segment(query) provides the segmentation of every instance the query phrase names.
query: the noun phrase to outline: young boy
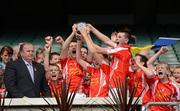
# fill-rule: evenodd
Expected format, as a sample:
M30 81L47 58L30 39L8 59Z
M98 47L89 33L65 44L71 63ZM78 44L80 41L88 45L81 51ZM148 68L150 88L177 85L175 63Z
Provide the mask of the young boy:
M89 63L82 59L80 52L82 41L80 38L77 42L77 45L76 58L79 64L91 75L90 80L89 96L92 97L104 97L108 96L108 86L107 84L109 72L109 68L108 64L104 61L103 60L103 56L101 54L93 53L93 57L96 59L93 61L94 65L90 65ZM90 47L92 47L88 45L88 49ZM92 50L89 51L93 52Z
M82 91L82 85L83 79L85 75L83 72L83 70L81 66L80 66L76 60L76 50L77 42L72 42L72 41L74 37L77 32L75 25L73 25L72 28L72 32L68 38L67 38L63 44L61 53L60 57L62 65L63 73L63 77L67 79L69 84L70 84L69 92L71 93L76 90L76 96L77 98L81 98L85 97L85 95Z
M169 66L167 63L163 62L159 63L156 67L156 76L154 73L151 69L147 68L142 65L137 61L136 62L136 63L145 73L148 79L148 83L152 89L152 102L173 102L174 100L176 101L180 99L180 95L179 90L176 84L175 84L170 80L168 76L170 71ZM150 107L151 111L171 111L174 109L170 106L152 106Z
M61 92L62 82L63 78L62 80L62 74L61 70L60 70L58 65L56 64L50 64L49 67L49 72L48 70L49 75L50 79L49 77L48 84L49 85L51 92L51 96L54 97L54 94L53 89L57 95L60 96Z
M173 76L174 80L179 87L180 89L180 66L177 66L173 71L172 75L173 73Z
M142 99L142 101L143 105L144 105L149 102L150 102L151 98L151 94L150 89L147 83L147 78L143 71L142 69L141 71L141 67L140 69L135 62L136 61L137 61L142 65L145 67L147 67L147 64L146 64L148 60L146 56L140 54L136 54L134 58L134 61L132 63L132 67L131 65L133 72L131 72L129 76L131 78L129 78L130 94L131 94L134 87L136 88L136 91L135 96L137 97L141 95Z
M116 41L118 44L118 45L112 41L106 36L93 27L93 26L89 24L88 23L86 28L82 28L80 31L84 38L88 46L93 46L91 47L94 52L91 53L99 53L103 54L112 55L113 57L112 61L111 62L110 69L110 73L109 80L111 88L112 89L116 88L114 82L118 80L120 83L121 84L125 78L127 73L128 73L130 65L131 54L130 53L128 44L129 38L131 35L128 31L124 31L124 30L118 32L116 38L117 36ZM95 44L90 40L89 40L86 32L88 31L86 30L90 30L92 32L101 40L106 44L111 46L114 49L104 48L100 47L96 45L92 45Z

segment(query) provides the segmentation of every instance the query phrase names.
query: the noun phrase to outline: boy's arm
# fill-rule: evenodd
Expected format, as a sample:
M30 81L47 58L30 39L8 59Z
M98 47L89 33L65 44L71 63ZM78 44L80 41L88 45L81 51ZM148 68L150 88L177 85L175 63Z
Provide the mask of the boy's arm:
M57 36L55 39L57 44L59 45L62 50L62 47L64 43L64 41L62 37L61 36ZM61 52L60 53L61 55Z
M50 46L47 44L45 44L44 49L45 49L44 56L45 54L44 59L44 67L46 72L49 71L49 57L51 46Z
M79 39L77 41L76 54L76 59L79 64L85 69L87 69L87 65L88 63L82 59L81 53L80 49L81 50L82 41Z
M46 44L44 46L44 51L45 49L44 54L44 68L47 73L49 70L49 56L51 51L53 40L53 38L49 36L48 36L46 37L45 38L45 42Z
M73 25L72 28L72 32L69 36L65 41L63 44L60 56L61 60L62 59L66 58L68 55L68 48L74 36L77 31L76 29L76 25Z
M97 64L102 64L102 62L104 59L103 55L102 54L98 54L101 52L97 53L98 51L94 52L93 55L94 59L99 63ZM90 35L88 33L88 37L91 42L92 43L93 43L93 47L97 49L95 50L101 50L103 49L102 48L95 44L94 44L92 40ZM104 52L108 49L104 49L102 50L106 50ZM98 48L99 48L100 49L98 49Z
M154 69L154 63L157 59L158 58L163 54L165 54L168 50L168 48L166 47L161 47L159 51L150 58L147 62L148 69L149 68Z
M107 48L103 48L101 47L95 46L90 36L89 34L88 36L87 29L85 28L81 29L80 31L87 45L89 50L90 50L92 54L97 53L107 54ZM96 47L96 48L95 49L95 47Z
M43 64L45 71L45 76L47 80L49 76L49 58L51 46L48 45L50 44L45 44L44 49L45 49L44 54L44 66Z
M148 79L151 79L154 75L153 71L152 70L152 69L144 67L142 64L141 65L139 61L135 60L136 63L139 68L142 68L140 69L144 72Z
M111 46L112 47L116 47L116 43L115 43L112 41L111 41L109 37L102 33L90 24L87 24L87 27L89 27L90 31L93 33L102 41L107 45Z

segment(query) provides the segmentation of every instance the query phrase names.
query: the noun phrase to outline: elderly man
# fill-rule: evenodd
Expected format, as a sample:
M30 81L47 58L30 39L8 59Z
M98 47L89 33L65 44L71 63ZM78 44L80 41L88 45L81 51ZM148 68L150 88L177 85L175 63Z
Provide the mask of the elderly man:
M23 43L20 47L20 52L21 58L14 61L8 63L6 66L4 79L6 90L7 88L8 93L7 97L15 98L28 97L40 97L40 95L46 96L50 96L50 90L48 86L47 82L45 78L45 73L44 69L42 65L33 61L34 52L34 48L32 44L30 43Z

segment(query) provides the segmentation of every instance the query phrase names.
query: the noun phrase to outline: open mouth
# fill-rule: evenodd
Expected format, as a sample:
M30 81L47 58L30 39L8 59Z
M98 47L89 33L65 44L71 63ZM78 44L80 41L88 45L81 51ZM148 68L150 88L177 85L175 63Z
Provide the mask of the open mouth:
M57 77L57 75L52 75L52 79L53 78Z
M174 77L177 81L179 78L178 76L174 76Z
M115 43L119 44L119 42L117 42Z
M178 80L180 78L177 77L173 77L176 79L174 80Z
M74 51L72 51L73 54L77 54L76 53L75 49Z
M163 73L161 72L159 72L158 75L163 75Z

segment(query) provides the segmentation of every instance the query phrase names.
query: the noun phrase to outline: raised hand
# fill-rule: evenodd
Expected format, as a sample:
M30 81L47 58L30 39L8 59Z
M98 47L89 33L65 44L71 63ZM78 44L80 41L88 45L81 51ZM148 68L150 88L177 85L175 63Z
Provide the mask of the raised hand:
M87 23L86 26L90 31L93 31L94 29L94 27L90 24Z
M116 42L117 38L117 32L112 32L111 36L111 40L114 42Z
M168 48L166 47L161 47L160 49L160 53L162 54L166 54L164 53L168 52Z
M72 27L72 31L73 33L77 33L77 25L75 23Z
M63 38L61 36L57 36L55 39L57 44L62 45L64 42Z
M134 59L135 64L139 67L139 66L143 66L142 65L138 59Z
M111 36L117 36L117 32L112 32Z
M88 33L89 29L88 30L86 26L84 29L83 27L80 31L81 35L81 38L86 37L88 37Z
M86 30L87 34L90 34L90 30L91 31L90 27L86 25Z
M46 37L45 38L45 43L51 45L52 45L53 40L52 36L48 36Z
M50 52L51 46L49 44L45 44L44 46L45 52Z

